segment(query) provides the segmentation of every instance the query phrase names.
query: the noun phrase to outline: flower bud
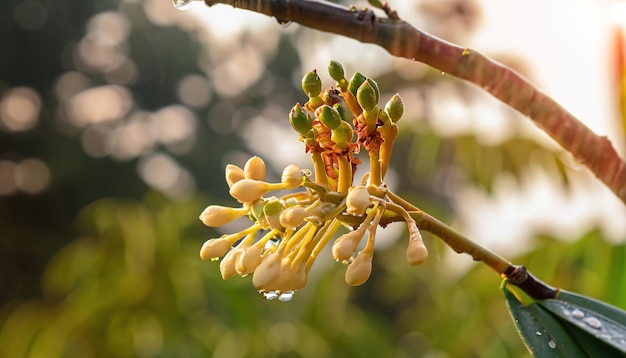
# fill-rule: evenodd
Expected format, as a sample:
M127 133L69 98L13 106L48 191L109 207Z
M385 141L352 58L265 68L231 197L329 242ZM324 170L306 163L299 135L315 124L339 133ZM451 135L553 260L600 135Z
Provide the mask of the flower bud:
M364 250L359 252L356 258L349 264L345 274L345 280L348 285L353 286L359 286L366 282L370 275L372 270L372 264L373 252L370 250Z
M388 115L392 122L395 123L401 118L403 114L404 108L403 102L400 96L396 92L390 99L386 104L384 110Z
M210 205L200 214L199 218L206 226L213 227L218 227L226 224L244 215L249 211L243 208L235 208L227 207L216 205Z
M286 185L286 189L296 189L301 185L303 181L303 177L301 169L295 164L291 164L284 168L281 177L281 182Z
M376 89L377 86L374 81L368 78L362 85L358 88L356 96L358 102L365 112L372 112L377 104L379 99L379 94Z
M296 264L292 266L292 260L285 258L281 260L280 272L274 279L267 283L265 290L276 290L282 292L293 291L302 289L306 284L307 279L306 270L303 264Z
M299 206L293 206L295 207L290 207L286 209L281 213L280 218L280 223L283 227L288 228L294 228L300 225L304 220L307 215L306 211L303 207Z
M297 103L291 110L289 114L289 120L291 125L300 135L305 136L308 131L312 128L312 121L300 104L301 103Z
M348 193L346 199L346 212L351 215L360 216L364 215L367 209L371 203L370 200L370 194L365 186L354 186L349 188Z
M331 135L331 140L335 143L335 147L341 150L345 150L349 148L351 144L354 135L354 131L351 125L346 122L342 121L339 126L332 130Z
M265 289L267 283L274 279L278 275L280 271L281 262L282 258L282 253L278 251L262 257L261 262L255 270L252 278L253 286L257 289Z
M319 97L322 90L322 84L321 80L317 74L315 70L312 71L305 74L302 80L302 88L305 94L310 98Z
M348 260L356 251L358 244L363 237L366 230L359 228L359 229L352 231L341 236L334 242L332 249L333 257L337 260L341 262Z
M215 259L223 256L230 249L232 245L232 241L230 237L226 236L227 237L222 237L208 240L204 243L200 251L200 257L204 260Z
M220 263L220 272L223 279L226 280L236 275L237 274L236 267L236 263L238 259L243 252L243 250L239 248L234 248L228 252L224 257Z
M333 79L339 83L343 81L345 81L345 73L342 64L336 61L332 60L331 59L328 69L329 74L331 77Z
M280 223L280 215L283 210L283 205L279 200L275 199L266 203L263 207L263 212L266 220L270 227L270 228L278 230L283 232L284 227Z
M243 170L239 167L233 164L228 164L226 167L225 174L227 183L230 189L234 183L235 183L240 180L245 178L245 174Z
M428 251L426 247L423 242L422 237L418 229L413 230L409 227L409 243L406 252L406 256L408 263L412 266L416 266L422 263L427 259L428 255Z
M268 191L269 191L268 184L265 182L246 178L239 181L233 184L229 191L230 195L237 200L242 203L250 203L258 199Z
M251 179L261 181L265 179L266 171L266 166L263 160L260 157L254 156L249 159L246 163L244 167L245 179Z
M318 117L321 122L328 128L332 130L338 127L342 121L341 117L338 111L334 108L327 105L323 105L318 109L319 113Z
M367 78L365 76L358 72L356 72L352 77L350 80L348 88L349 92L355 97L356 97L358 88L365 82Z
M236 262L235 268L237 273L241 276L245 276L251 273L258 267L262 260L263 246L258 244L256 244L246 249L243 249L243 251L239 256Z

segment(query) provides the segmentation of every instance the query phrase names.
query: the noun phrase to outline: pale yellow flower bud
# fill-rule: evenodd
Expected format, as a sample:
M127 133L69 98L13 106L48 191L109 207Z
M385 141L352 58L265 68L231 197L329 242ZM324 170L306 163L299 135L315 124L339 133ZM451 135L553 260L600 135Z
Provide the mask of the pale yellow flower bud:
M220 257L224 255L229 250L232 245L232 240L228 237L222 237L220 238L210 239L205 242L202 247L200 251L200 257L204 260L215 259Z
M274 291L274 290L282 292L293 291L302 289L306 285L307 277L304 264L297 264L292 267L292 260L284 257L281 262L280 271L272 280L268 281L263 289L266 291Z
M281 182L284 184L286 189L296 189L301 185L303 180L303 176L300 168L296 165L290 164L283 170L281 178Z
M280 223L283 227L288 228L294 228L300 225L303 221L307 214L306 210L300 206L293 206L295 207L290 207L286 209L281 213L280 218Z
M254 271L258 267L262 260L263 246L257 244L243 250L243 252L239 256L236 262L235 268L237 273L241 276L245 276Z
M228 252L224 257L220 263L220 271L223 279L226 280L236 275L237 274L236 267L236 263L241 255L243 250L239 248L234 248Z
M372 270L372 264L373 252L370 250L364 250L359 252L356 258L349 264L345 274L345 280L348 285L353 286L359 286L366 282L370 275Z
M348 193L346 199L346 212L351 215L360 216L364 215L371 202L370 201L370 194L365 186L354 186L349 188Z
M233 184L229 191L230 195L237 200L242 203L249 203L253 202L258 199L263 195L269 190L268 183L261 181L246 178L239 181Z
M416 266L422 263L427 259L428 255L428 251L426 247L423 242L422 237L417 227L413 225L409 225L409 243L406 252L406 256L408 263L412 266Z
M218 227L226 224L246 214L249 210L242 208L235 208L227 207L216 205L209 206L200 214L199 219L206 225L210 227Z
M231 186L232 188L232 185L240 180L245 178L245 175L243 169L233 164L228 164L226 167L225 174L227 183L230 189Z
M337 260L342 262L347 260L353 255L356 250L359 243L363 237L365 232L361 227L359 229L352 231L341 236L334 242L332 249L333 257Z
M260 157L254 156L247 161L244 167L245 178L250 179L261 181L265 180L266 170L266 166L264 162Z
M279 200L275 199L268 202L263 206L263 211L265 218L271 229L274 229L279 231L283 231L284 227L280 223L280 216L283 211L283 205Z
M255 288L259 289L265 289L267 283L274 279L278 275L280 270L282 255L283 254L278 251L262 257L261 262L255 270L253 275L252 282Z

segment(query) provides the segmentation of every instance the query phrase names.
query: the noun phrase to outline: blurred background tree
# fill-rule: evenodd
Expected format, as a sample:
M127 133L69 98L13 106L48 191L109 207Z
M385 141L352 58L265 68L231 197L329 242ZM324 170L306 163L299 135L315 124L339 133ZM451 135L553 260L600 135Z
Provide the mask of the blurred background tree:
M348 288L343 281L343 269L327 255L319 260L311 283L288 304L267 302L253 292L247 278L222 282L216 264L199 261L197 252L206 238L221 235L202 226L196 217L208 203L231 203L222 171L226 163L242 164L254 153L266 158L274 178L288 162L310 167L286 115L296 101L305 102L299 83L303 72L318 67L322 76L329 59L342 61L350 72L359 71L377 79L385 99L399 91L407 107L396 146L389 185L414 203L519 264L524 264L546 282L626 307L624 207L531 125L475 88L409 61L393 59L380 49L219 6L181 13L165 0L79 1L8 0L0 4L0 346L0 357L165 356L335 356L518 357L526 353L510 321L493 272L445 249L435 238L425 238L433 254L425 265L414 269L397 259L404 249L401 230L391 225L376 257L372 277L362 288ZM473 0L423 1L399 9L402 17L445 39L464 44L476 41L490 9ZM514 53L492 53L495 57L541 83L528 61ZM620 104L609 97L606 112L616 114ZM608 133L623 145L623 131ZM619 127L617 117L607 128Z

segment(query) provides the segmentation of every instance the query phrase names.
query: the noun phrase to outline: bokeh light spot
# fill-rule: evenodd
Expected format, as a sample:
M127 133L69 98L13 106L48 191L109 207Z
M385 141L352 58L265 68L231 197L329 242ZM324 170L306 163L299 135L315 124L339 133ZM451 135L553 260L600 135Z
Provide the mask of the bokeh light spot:
M41 108L41 100L39 95L34 89L27 87L16 87L5 92L0 101L0 127L9 132L17 132L29 130L36 126Z
M15 179L16 164L14 162L7 160L0 160L0 195L11 195L17 191L17 185Z
M81 92L76 95L71 99L69 111L69 118L72 123L78 126L85 126L89 124L112 122L119 120L127 114L131 108L133 102L131 96L131 94L127 88L115 85L106 85L88 89Z
M206 77L199 75L188 75L181 80L178 87L178 96L181 102L191 107L200 108L207 106L210 101L212 93L211 92L211 88L208 80Z
M45 190L50 185L51 175L48 167L42 160L32 158L31 159L27 159L19 163L15 168L15 181L19 189L29 194L37 194Z

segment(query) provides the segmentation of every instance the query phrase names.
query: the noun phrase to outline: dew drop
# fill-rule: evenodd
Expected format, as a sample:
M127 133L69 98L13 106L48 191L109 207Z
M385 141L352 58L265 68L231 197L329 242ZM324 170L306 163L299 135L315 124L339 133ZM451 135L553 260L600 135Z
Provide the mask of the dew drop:
M174 6L177 10L184 11L188 10L192 5L193 2L199 0L172 0L172 2Z
M442 76L446 75L446 72L442 71L441 74Z
M599 329L600 329L602 325L601 321L594 317L589 317L584 319L584 322L588 325L594 328Z
M279 296L278 292L274 291L270 291L268 292L263 292L263 297L268 300L273 300L279 297Z
M283 302L287 302L292 300L294 296L294 291L288 291L283 293L278 296L278 300L282 301Z
M548 343L549 348L554 349L556 348L556 343L552 340L551 339Z
M584 318L585 314L581 310L577 309L576 308L573 312L572 310L572 316L575 318Z
M536 334L537 336L541 336L543 334L541 332L537 331Z
M218 257L212 257L214 258L210 258L211 263L212 262L218 261L221 259Z

